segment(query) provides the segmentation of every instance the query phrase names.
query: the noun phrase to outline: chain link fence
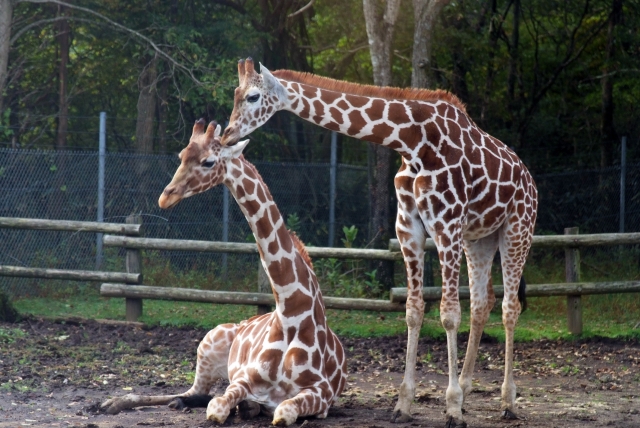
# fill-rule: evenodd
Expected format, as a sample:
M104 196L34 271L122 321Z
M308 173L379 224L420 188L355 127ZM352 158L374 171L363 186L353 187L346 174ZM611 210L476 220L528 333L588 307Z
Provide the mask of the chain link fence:
M104 222L123 222L129 214L141 214L144 237L179 239L223 240L225 227L229 242L252 241L251 230L234 200L228 197L228 223L223 221L224 198L222 186L183 201L167 212L158 208L157 199L170 180L179 163L176 156L107 153L105 171ZM97 217L98 183L98 152L67 152L0 149L0 216L95 221ZM618 232L620 223L620 167L535 176L540 196L537 233L562 233L565 227L579 226L581 233ZM330 163L283 163L255 162L284 217L308 245L327 246L329 233L329 191ZM0 264L7 265L69 269L96 269L96 234L0 229ZM367 167L338 164L336 172L335 245L341 246L342 227L355 225L360 231L354 247L366 246L370 216L369 177ZM175 252L161 252L154 261L182 271L211 270L221 277L247 274L244 260L257 267L255 256L248 256ZM640 232L640 164L627 165L626 184L625 232ZM0 277L0 288L12 295L35 294L40 285L38 280ZM122 250L106 249L103 269L124 271L124 254Z

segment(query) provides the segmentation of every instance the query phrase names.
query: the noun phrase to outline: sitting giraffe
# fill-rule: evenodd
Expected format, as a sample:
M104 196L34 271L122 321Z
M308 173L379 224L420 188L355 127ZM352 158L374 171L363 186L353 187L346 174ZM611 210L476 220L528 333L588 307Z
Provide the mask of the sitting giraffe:
M236 324L222 324L207 334L198 347L196 374L193 386L184 395L140 396L132 394L106 401L101 407L107 412L114 414L124 409L141 406L169 404L173 408L202 405L208 401L207 419L223 424L232 410L238 405L242 418L257 416L261 409L273 414L272 425L288 426L302 416L326 417L329 409L343 390L346 380L346 362L343 348L338 338L327 326L323 298L309 257L300 239L286 229L284 221L267 187L255 167L241 155L249 139L224 148L220 143L220 126L212 121L204 133L204 120L195 122L190 143L179 155L181 162L172 180L159 198L160 208L170 208L184 198L203 192L221 183L226 185L240 206L252 229L263 265L269 277L276 303L274 311ZM227 377L230 384L223 395L210 400L208 393L215 381Z

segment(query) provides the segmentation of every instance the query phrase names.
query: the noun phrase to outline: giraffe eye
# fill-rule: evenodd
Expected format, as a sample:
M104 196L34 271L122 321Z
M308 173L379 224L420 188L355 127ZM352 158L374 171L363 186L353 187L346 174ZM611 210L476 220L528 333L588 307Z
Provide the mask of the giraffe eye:
M215 161L206 161L202 163L201 166L205 168L210 168L214 166L215 165Z
M253 95L249 96L245 99L250 103L254 103L257 102L260 96L260 94L255 94Z

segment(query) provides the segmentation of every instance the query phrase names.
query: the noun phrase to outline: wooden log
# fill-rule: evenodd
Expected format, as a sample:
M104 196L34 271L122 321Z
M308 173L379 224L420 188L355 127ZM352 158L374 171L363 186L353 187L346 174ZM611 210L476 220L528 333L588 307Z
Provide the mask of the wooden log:
M103 297L134 297L142 299L151 299L204 302L209 303L245 305L275 305L273 294L202 290L165 287L103 283L100 292ZM359 310L393 312L405 312L405 304L393 303L380 300L324 297L325 308L332 309Z
M140 235L141 224L104 223L81 221L51 220L43 219L16 218L4 217L0 217L0 228L12 228L23 229L44 230L67 231L78 232L76 231L89 232L108 233L115 234Z
M640 233L609 233L605 234L564 235L534 235L531 247L538 248L591 247L596 246L606 246L629 245L640 244ZM400 246L397 239L391 239L389 243L389 251L394 252L400 251ZM435 251L436 247L434 241L430 238L425 241L425 250Z
M105 246L116 247L122 247L155 250L174 250L204 252L222 252L235 253L258 254L257 245L252 243L239 243L208 241L184 240L159 239L151 238L137 238L122 236L105 235L103 241ZM376 260L402 260L402 254L399 252L391 252L387 250L343 248L311 247L307 247L308 254L313 258L363 259Z
M559 296L578 295L601 294L610 294L640 292L640 281L619 281L617 282L572 283L544 284L527 284L526 293L526 297L540 297ZM390 300L394 303L401 303L406 302L408 288L404 287L391 288L390 295ZM423 296L424 300L429 300L440 301L442 292L440 287L425 287L423 290ZM459 287L459 293L460 299L470 299L469 287ZM503 297L503 285L494 285L494 291L497 298Z
M134 274L118 272L87 271L83 270L71 270L21 267L13 266L0 266L0 276L35 278L68 280L83 281L114 281L135 284L140 283L141 279L141 274Z
M567 315L568 329L571 334L577 335L581 335L583 330L581 296L580 294L572 294L567 296ZM578 248L565 248L565 279L567 283L576 283L580 281L580 253ZM563 229L566 235L578 235L579 231L577 227Z
M141 250L136 248L126 248L126 266L127 272L142 274L142 259ZM143 313L143 301L139 298L125 298L125 304L126 320L132 322L136 322ZM127 224L141 224L142 220L140 215L131 215L126 218Z

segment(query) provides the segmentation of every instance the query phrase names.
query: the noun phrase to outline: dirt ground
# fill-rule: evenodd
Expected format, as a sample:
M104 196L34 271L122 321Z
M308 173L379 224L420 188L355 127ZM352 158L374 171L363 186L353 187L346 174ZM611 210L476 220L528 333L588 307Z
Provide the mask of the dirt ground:
M123 412L115 416L97 413L97 404L110 397L129 393L146 394L167 394L185 392L191 383L197 344L207 331L187 328L146 328L98 323L94 321L58 323L31 318L18 324L0 324L0 373L0 428L18 426L104 428L129 427L209 427L214 425L206 421L204 409L174 411L164 407L150 407ZM540 341L516 345L516 381L518 388L518 414L522 420L501 421L499 411L503 345L490 340L483 341L476 369L473 392L465 405L465 417L469 427L640 427L640 343L602 339L580 341ZM348 357L349 377L346 391L325 420L313 419L300 420L293 426L318 427L398 427L389 422L404 369L405 336L370 339L343 339ZM420 340L417 396L412 408L414 421L399 426L416 427L444 427L444 393L447 385L446 343L425 338ZM266 427L271 421L265 415L251 421L230 417L224 426L247 427ZM460 353L464 353L466 336L460 335ZM216 387L216 393L221 393L226 385L221 381Z

